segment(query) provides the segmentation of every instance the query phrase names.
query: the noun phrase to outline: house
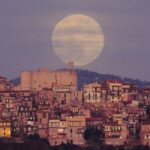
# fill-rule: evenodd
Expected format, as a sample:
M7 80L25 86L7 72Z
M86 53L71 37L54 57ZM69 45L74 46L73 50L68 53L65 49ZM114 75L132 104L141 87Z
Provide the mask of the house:
M81 145L85 144L84 136L84 132L86 128L86 120L85 116L68 116L66 119L67 128L66 129L66 134L67 142L72 143L77 145Z
M56 119L51 119L49 120L48 133L48 139L49 143L53 146L56 145L60 145L62 143L71 143L79 145L81 145L85 144L84 136L84 132L86 128L86 123L85 116L68 116L67 115L66 120Z
M50 145L54 146L55 145L59 145L63 143L67 143L66 134L66 130L67 126L66 124L66 120L52 119L49 120L48 131L48 138L47 138L50 144Z
M38 110L36 114L37 114L38 130L37 128L38 132L39 135L41 139L42 137L43 139L47 137L48 133L48 129L49 117L49 111L47 110Z
M10 138L11 136L11 123L10 119L8 120L0 120L0 138Z
M119 113L114 113L113 116L113 122L117 122L118 124L122 124L123 122L123 114Z
M13 86L7 79L7 78L0 76L0 91L5 91L10 90L14 87Z
M146 145L150 146L150 121L144 121L146 122L142 122L141 125L140 138L141 143L142 145Z
M108 93L108 98L109 100L114 102L118 102L122 100L122 83L123 85L122 81L114 80L107 80L106 83L109 90Z
M116 146L123 145L127 142L128 135L129 135L127 127L128 126L124 124L120 125L117 123L111 122L113 123L106 123L104 126L104 133L105 137L104 140L105 144L112 145Z
M101 129L102 127L102 122L101 118L97 117L89 117L91 118L86 118L86 128L88 128Z
M96 82L97 83L91 83L84 86L83 92L83 96L84 102L89 103L99 103L101 99L101 84L100 84Z

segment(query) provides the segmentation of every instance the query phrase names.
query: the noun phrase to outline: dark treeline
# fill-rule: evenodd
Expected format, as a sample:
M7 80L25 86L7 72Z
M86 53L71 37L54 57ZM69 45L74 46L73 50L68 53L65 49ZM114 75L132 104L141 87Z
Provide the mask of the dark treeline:
M101 130L92 128L89 128L85 130L84 137L86 141L87 145L84 146L80 146L72 144L62 144L58 146L50 146L48 141L46 140L48 139L40 139L39 135L37 134L28 136L25 140L24 138L24 142L20 143L15 143L14 141L1 139L0 142L0 150L150 150L150 148L147 146L138 145L131 148L127 148L126 146L117 146L105 145L103 142L103 134Z
M62 144L58 146L52 147L48 144L46 140L28 140L23 143L8 143L0 142L0 150L149 150L149 147L145 146L139 146L141 145L132 148L128 148L128 149L123 146L115 147L107 145L99 145L99 144L88 146L83 146L85 147L78 146L71 144Z
M51 150L49 145L46 141L40 140L34 140L36 141L31 140L33 141L27 140L25 142L21 143L15 143L7 142L3 143L5 142L0 142L0 150Z

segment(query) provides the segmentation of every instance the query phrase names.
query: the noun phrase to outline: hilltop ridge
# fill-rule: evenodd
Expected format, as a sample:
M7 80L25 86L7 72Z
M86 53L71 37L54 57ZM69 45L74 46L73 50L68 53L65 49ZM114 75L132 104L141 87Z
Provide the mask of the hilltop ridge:
M139 87L143 88L145 86L150 86L150 81L143 81L138 79L134 79L125 77L124 78L116 75L110 74L104 74L92 71L79 69L76 69L78 80L78 89L80 89L85 85L83 84L87 84L93 82L98 82L106 80L119 80L123 81L127 83L137 84ZM18 77L14 79L13 78L12 83L17 84L21 83L20 82L20 77ZM62 70L61 68L60 70Z

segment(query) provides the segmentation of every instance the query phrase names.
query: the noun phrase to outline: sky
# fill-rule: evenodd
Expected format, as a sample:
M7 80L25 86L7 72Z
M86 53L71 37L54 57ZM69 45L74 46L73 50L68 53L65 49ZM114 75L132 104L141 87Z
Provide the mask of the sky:
M125 77L137 78L142 80L146 80L150 81L150 71L149 67L150 61L150 18L150 0L0 0L0 76L4 76L10 79L12 79L19 76L20 72L24 70L34 70L42 67L46 67L54 69L63 68L66 66L56 55L53 50L51 39L52 33L57 23L62 19L67 16L75 14L81 14L89 16L95 19L100 24L105 36L105 44L101 55L93 62L81 68L82 69L87 69L105 74L106 73L118 75Z

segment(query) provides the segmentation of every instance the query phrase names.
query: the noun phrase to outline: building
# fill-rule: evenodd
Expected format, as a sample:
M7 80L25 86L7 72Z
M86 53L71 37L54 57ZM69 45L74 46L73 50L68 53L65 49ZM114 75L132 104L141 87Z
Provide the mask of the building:
M55 86L53 87L53 91L56 97L57 97L57 101L61 102L59 103L65 103L63 104L67 103L70 103L70 101L76 99L76 87L74 86L68 85L62 86L58 85L60 86Z
M42 138L44 138L42 139L47 138L48 133L48 129L49 115L49 111L47 110L38 110L37 113L38 129L38 133L41 139Z
M85 144L84 135L83 135L86 128L86 121L85 116L67 116L65 120L59 119L51 119L49 120L48 135L48 139L49 143L53 146L54 145L60 145L62 143L71 143L79 145L81 145Z
M8 81L7 82L7 78L3 77L0 76L0 91L3 91L10 90L12 87L11 83Z
M49 120L48 133L48 139L49 143L53 146L55 145L59 145L63 143L67 143L66 135L66 131L67 127L66 120L52 119Z
M113 123L108 123L104 125L104 129L105 139L104 138L105 144L112 145L116 146L123 145L127 142L128 135L129 135L128 131L127 126L122 124L123 125L120 125L116 123L112 122Z
M117 102L122 100L122 82L117 80L107 80L106 83L109 90L108 94L108 98L110 101Z
M66 119L67 126L66 133L66 137L68 142L71 143L78 145L82 145L85 144L84 136L84 132L86 128L86 120L85 116L68 116Z
M45 88L47 88L51 89L53 86L53 85L70 86L77 88L77 76L75 71L73 70L63 70L55 71L43 68L36 71L25 71L21 72L21 82L20 89L23 90L27 90L40 91Z
M101 99L101 85L100 84L96 82L97 83L91 83L84 86L83 92L83 96L84 102L91 103L99 103Z
M113 116L113 122L117 122L118 124L122 124L123 122L123 117L124 117L122 113L114 113Z
M86 118L86 128L92 128L101 130L102 128L102 123L103 123L101 119L102 118L96 117L89 117L91 118Z
M150 146L150 121L146 121L142 123L141 126L140 136L140 140L142 145L146 145Z
M4 121L6 120L0 120L0 138L10 138L11 136L11 121L9 120Z

